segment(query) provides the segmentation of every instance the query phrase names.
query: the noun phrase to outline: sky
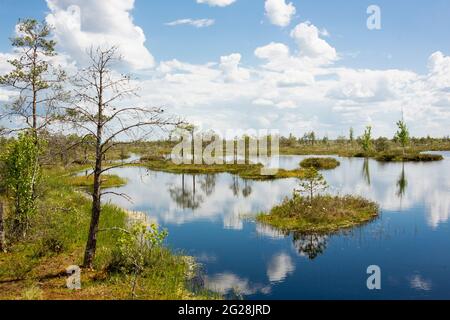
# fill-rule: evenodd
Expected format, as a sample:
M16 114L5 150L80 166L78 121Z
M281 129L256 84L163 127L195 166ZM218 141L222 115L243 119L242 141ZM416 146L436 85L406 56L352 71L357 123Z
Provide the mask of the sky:
M85 50L93 44L115 44L119 46L129 72L137 77L141 89L139 103L164 107L168 111L182 116L205 129L220 131L231 129L278 129L284 134L292 133L299 135L311 130L331 138L348 134L349 128L354 127L357 134L361 134L366 125L372 125L375 135L391 136L396 132L395 124L403 112L413 135L449 136L450 99L450 1L446 0L370 0L173 0L157 1L135 0L0 0L0 74L8 70L7 61L13 53L8 39L12 36L19 18L34 17L52 24L62 63L71 68L86 63ZM381 13L381 30L370 30L367 26L369 5L378 5ZM0 87L0 104L11 98L12 93Z

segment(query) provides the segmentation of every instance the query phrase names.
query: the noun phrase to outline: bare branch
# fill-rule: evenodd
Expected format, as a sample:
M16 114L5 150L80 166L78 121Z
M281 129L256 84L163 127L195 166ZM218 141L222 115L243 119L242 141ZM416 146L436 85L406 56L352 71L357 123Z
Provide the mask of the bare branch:
M101 193L101 196L107 195L109 194L124 198L127 201L131 203L133 203L132 198L128 195L124 193L119 193L111 191L109 191Z

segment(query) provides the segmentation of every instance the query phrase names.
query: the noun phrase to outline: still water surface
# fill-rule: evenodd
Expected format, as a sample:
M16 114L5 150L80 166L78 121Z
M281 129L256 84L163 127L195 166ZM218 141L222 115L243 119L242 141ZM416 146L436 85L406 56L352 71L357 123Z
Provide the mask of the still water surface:
M298 182L294 179L260 182L243 180L230 174L204 175L182 175L154 172L141 168L120 168L112 172L130 180L128 185L115 190L131 195L133 204L116 197L105 199L130 210L143 211L169 231L168 246L195 257L202 263L207 287L230 297L241 296L248 299L450 299L450 152L442 152L446 160L435 163L397 163L383 164L372 160L339 158L341 165L338 169L324 173L332 193L362 195L379 203L382 209L381 217L372 223L348 232L328 236L318 235L282 234L268 227L257 225L252 217L259 212L267 211L292 193ZM368 291L366 268L371 265L379 265L382 271L382 291ZM295 169L304 156L287 156L280 159L282 169Z

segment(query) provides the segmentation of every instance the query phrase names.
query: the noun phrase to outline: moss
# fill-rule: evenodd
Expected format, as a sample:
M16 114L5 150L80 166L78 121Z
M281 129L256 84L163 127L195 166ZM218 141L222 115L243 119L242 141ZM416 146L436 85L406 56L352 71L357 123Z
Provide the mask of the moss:
M309 233L328 233L354 227L371 221L377 217L379 213L379 209L378 205L368 200L358 197L349 196L341 197L330 196L319 196L314 199L312 204L308 199L301 197L296 197L293 199L287 199L280 205L272 209L269 214L260 214L256 219L260 222L287 232L294 231Z
M143 163L147 168L155 171L159 171L171 173L198 174L208 174L227 173L239 175L241 178L251 180L269 180L291 178L299 178L303 176L304 172L302 169L288 170L279 169L274 175L263 175L262 173L263 165L259 164L226 164L216 165L218 164L210 165L186 164L178 165L169 160L154 160L152 161L147 161Z
M310 168L312 167L318 170L331 170L336 168L340 166L340 162L333 158L310 158L303 160L299 165L303 168Z

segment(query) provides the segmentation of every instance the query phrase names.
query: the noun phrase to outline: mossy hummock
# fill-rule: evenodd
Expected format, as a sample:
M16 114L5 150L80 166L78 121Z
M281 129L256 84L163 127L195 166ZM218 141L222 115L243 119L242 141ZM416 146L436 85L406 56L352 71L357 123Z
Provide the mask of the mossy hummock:
M301 168L310 168L312 167L318 170L331 170L336 168L340 166L340 162L337 160L333 158L307 158L300 163Z
M351 196L340 197L338 196L325 195L315 197L312 202L308 198L297 196L292 199L287 199L280 205L273 208L269 214L258 214L257 221L284 231L295 231L309 233L331 233L365 224L377 218L379 214L379 208L377 204L364 198Z

